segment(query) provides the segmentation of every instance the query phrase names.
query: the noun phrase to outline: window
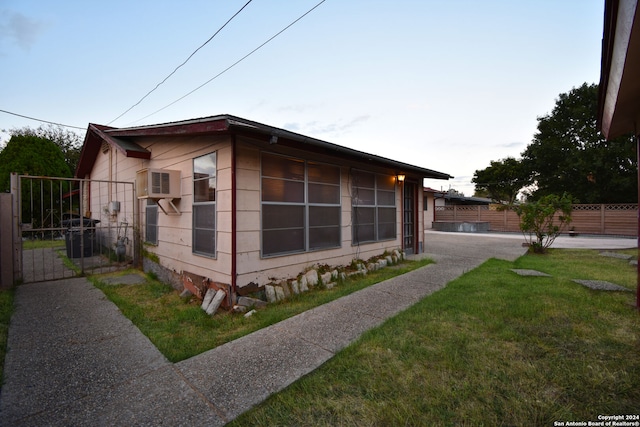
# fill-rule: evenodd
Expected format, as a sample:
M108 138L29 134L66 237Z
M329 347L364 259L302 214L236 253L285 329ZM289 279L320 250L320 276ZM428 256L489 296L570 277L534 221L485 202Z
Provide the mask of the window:
M157 245L158 243L158 206L156 201L151 199L147 199L147 204L145 208L146 219L145 222L145 242L150 244Z
M379 175L361 171L352 171L352 236L353 244L395 239L397 235L397 228L395 197L396 197L394 176Z
M263 153L262 160L262 256L268 256L338 247L340 246L340 167L271 154Z
M216 152L193 159L193 252L195 253L215 257L216 241L215 237L216 227L216 208L215 204L216 176Z

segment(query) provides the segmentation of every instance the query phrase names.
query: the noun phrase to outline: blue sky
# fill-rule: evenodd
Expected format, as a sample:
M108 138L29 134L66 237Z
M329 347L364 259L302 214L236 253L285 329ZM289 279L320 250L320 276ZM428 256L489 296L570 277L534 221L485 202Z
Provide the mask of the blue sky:
M510 156L518 157L536 133L537 118L550 112L558 95L584 83L598 83L604 0L386 0L328 0L248 58L192 94L170 106L176 100L217 75L318 4L320 0L254 0L184 66L136 107L110 125L118 127L165 122L228 113L353 148L454 175L453 181L426 181L431 188L454 188L471 196L473 171L487 167L490 161ZM88 123L107 124L131 107L217 31L248 0L170 1L96 1L0 0L0 109L32 117L85 128ZM25 126L38 127L39 123L0 112L0 130ZM9 139L3 132L0 142Z

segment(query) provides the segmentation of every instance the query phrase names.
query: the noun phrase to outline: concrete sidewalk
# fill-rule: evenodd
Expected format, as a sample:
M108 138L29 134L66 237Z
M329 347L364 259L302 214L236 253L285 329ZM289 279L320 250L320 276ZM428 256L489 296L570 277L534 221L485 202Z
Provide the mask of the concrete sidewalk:
M16 294L16 309L10 325L8 351L5 362L5 382L0 393L0 425L36 426L101 425L117 426L144 425L220 426L315 369L370 328L374 327L492 257L513 260L525 253L521 239L487 235L472 236L455 233L428 233L424 256L432 257L437 263L381 283L301 314L177 364L169 363L151 343L102 293L82 278L18 286Z

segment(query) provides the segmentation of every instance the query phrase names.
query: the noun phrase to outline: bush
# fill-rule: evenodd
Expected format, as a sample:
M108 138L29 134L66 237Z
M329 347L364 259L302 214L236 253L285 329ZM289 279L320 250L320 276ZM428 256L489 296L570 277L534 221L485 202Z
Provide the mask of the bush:
M529 250L538 253L545 253L552 244L555 239L572 220L571 216L572 200L570 196L565 193L561 197L553 194L545 196L537 201L523 204L516 207L515 210L520 219L520 228L529 245Z

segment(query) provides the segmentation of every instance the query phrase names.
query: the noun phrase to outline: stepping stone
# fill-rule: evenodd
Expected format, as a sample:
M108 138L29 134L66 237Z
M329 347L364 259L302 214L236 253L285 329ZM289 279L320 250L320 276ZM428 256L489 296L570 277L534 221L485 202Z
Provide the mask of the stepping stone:
M605 281L595 280L580 280L574 279L573 281L584 286L595 290L614 291L626 291L631 292L631 290L627 288Z
M547 277L551 277L550 275L536 270L524 269L512 269L510 270L521 276L530 276Z
M606 251L604 252L600 252L601 257L602 256L621 259L628 260L629 260L633 257L630 255L619 253Z

